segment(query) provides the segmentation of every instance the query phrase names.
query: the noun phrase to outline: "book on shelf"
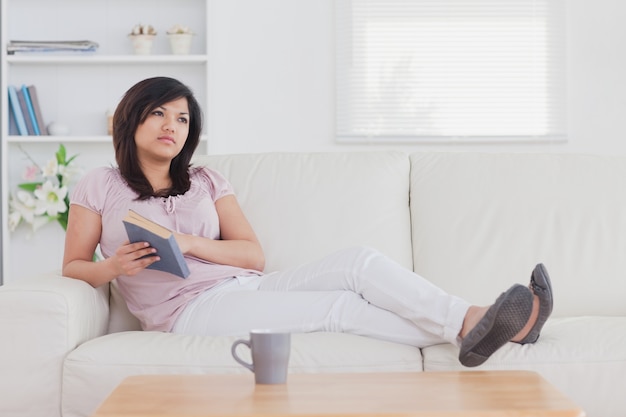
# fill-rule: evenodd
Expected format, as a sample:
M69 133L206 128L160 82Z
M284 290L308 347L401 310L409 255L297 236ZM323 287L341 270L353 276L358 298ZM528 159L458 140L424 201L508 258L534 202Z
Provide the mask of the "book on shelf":
M32 136L36 134L33 125L32 119L30 116L25 93L24 94L25 89L16 87L16 91L21 110L27 130L27 134Z
M159 256L160 260L151 264L146 268L168 272L186 279L190 273L187 263L175 239L173 232L159 224L148 219L142 216L133 210L129 210L123 221L127 234L131 243L140 242L148 242L150 246L156 249L156 254L147 256Z
M48 134L46 126L43 118L41 109L39 103L36 86L30 84L27 88L34 111L35 119L36 119L36 123L38 127L40 135L46 135Z
M33 132L34 130L34 135L41 135L36 117L35 112L28 88L26 85L22 85L21 89L23 93L26 103L29 117L32 124Z
M22 112L17 93L17 90L15 86L9 85L8 88L9 100L9 104L10 110L14 118L17 128L19 135L26 136L28 135L28 133L25 121L24 115Z
M45 53L62 52L66 53L71 52L85 53L94 52L98 49L99 44L93 41L87 40L42 40L10 40L7 44L7 52L9 55L17 53Z
M9 118L8 116L9 122L9 127L8 134L11 136L15 136L19 135L19 133L16 122L15 117L11 108L9 108Z

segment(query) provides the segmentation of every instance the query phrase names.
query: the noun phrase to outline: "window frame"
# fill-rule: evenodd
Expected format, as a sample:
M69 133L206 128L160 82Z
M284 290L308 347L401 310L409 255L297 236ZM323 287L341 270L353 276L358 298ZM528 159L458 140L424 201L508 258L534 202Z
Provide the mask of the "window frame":
M372 121L374 117L365 113L359 116L355 116L356 112L351 113L350 106L358 106L371 101L367 99L351 100L346 90L355 85L355 77L350 75L351 69L347 71L347 65L353 65L354 55L353 43L358 42L358 34L351 33L352 25L362 16L355 16L356 13L362 13L362 9L354 11L365 3L374 4L376 0L336 0L335 5L336 64L335 107L335 140L340 143L497 143L526 143L567 142L566 39L566 2L561 0L522 0L528 3L543 3L552 15L545 17L550 25L554 25L546 36L551 45L543 46L552 54L548 58L546 76L554 78L545 81L551 85L551 96L546 96L545 100L550 106L550 127L545 133L535 134L525 132L516 134L512 132L495 134L441 134L435 133L411 134L399 134L382 129L357 127L356 129L347 129L344 121L346 117L360 117L368 122ZM433 3L433 0L383 0L378 2L388 5L407 3ZM472 0L476 4L484 6L490 2L483 0ZM381 13L380 19L390 19L388 15ZM519 4L521 0L509 2Z

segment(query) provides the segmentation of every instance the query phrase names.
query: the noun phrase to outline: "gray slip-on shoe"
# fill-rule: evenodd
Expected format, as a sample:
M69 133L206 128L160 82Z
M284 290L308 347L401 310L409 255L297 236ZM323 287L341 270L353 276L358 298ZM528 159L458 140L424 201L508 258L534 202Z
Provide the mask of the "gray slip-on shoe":
M523 329L531 315L533 304L533 294L529 288L520 284L516 284L500 295L473 329L462 340L459 356L460 363L468 367L474 367L482 364L495 352Z
M552 287L549 275L544 265L540 263L541 264L537 264L531 275L530 287L533 293L539 297L539 314L537 320L526 337L525 337L519 342L520 344L535 343L539 337L541 331L545 323L553 310L553 296Z

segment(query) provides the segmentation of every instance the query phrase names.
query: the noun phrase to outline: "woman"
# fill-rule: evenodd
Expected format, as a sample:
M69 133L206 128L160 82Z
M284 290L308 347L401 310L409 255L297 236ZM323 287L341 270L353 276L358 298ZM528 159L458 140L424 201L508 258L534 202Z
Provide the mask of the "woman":
M368 248L350 248L291 270L264 274L264 254L255 233L243 213L228 181L219 173L210 169L190 167L190 160L198 144L202 125L201 110L191 91L176 79L157 77L141 81L127 91L114 114L113 140L118 168L98 168L87 174L73 190L63 264L63 275L83 280L96 287L116 279L130 310L141 322L143 329L190 334L217 335L243 334L252 328L273 328L296 332L327 331L348 332L421 347L447 342L460 345L460 362L467 366L477 366L508 341L534 343L552 309L552 292L547 272L541 263L532 271L530 288L516 284L501 295L492 306L480 307L447 293L378 252ZM159 260L158 253L145 242L129 243L122 221L129 208L172 230L192 272L187 279L146 267ZM92 255L98 243L105 260L92 263Z

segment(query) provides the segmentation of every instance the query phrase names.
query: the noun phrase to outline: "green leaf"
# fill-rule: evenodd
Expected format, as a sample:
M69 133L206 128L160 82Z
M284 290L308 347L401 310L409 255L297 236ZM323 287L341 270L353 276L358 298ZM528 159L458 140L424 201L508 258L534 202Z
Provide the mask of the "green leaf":
M35 182L31 183L22 183L17 186L22 189L30 192L34 192L37 188L41 186L43 184L40 182Z
M66 149L63 144L60 144L58 150L56 154L57 163L60 165L65 165L67 164L66 159Z
M66 166L70 164L77 156L78 158L78 154L77 154L75 155L74 155L67 160L65 164Z
M67 226L68 220L67 216L60 215L57 219L58 222L66 232L67 229Z

